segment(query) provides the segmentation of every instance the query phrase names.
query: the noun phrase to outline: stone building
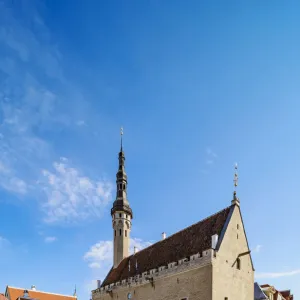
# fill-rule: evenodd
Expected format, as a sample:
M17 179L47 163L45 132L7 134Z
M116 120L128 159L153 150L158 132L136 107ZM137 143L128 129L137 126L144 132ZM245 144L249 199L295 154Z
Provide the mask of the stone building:
M205 300L254 300L254 270L241 212L239 200L234 192L232 201L228 206L213 215L166 238L164 234L162 240L129 256L129 244L133 215L132 210L127 199L127 176L125 170L125 156L121 145L119 156L119 166L116 178L117 188L116 199L111 210L114 246L114 252L113 265L100 287L92 292L92 300L120 299L161 300L194 300L198 299Z

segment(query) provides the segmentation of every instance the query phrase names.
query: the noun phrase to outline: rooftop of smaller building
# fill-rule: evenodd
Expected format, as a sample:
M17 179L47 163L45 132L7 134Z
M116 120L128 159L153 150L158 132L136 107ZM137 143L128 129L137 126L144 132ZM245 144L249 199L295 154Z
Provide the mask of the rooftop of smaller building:
M75 296L66 295L51 293L42 291L19 288L15 287L7 286L7 290L6 292L9 296L9 300L17 300L18 298L22 298L43 300L74 300L78 298ZM24 297L24 290L28 291L28 297Z

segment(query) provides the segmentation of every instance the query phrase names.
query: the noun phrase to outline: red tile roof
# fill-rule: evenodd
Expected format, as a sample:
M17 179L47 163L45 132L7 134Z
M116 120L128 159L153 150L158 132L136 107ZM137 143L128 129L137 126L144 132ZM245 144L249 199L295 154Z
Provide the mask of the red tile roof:
M64 295L58 294L49 293L41 291L39 291L27 290L30 298L33 298L41 300L76 300L77 298L78 297ZM19 297L23 297L25 288L18 288L7 286L8 296L9 294L9 300L15 300L19 298Z
M114 269L112 268L103 282L102 285L103 286L128 278L159 267L160 266L165 266L171 262L175 262L179 260L204 251L211 248L211 236L215 234L220 235L228 216L232 206L229 206L221 211L199 222L176 233L167 238L152 245L122 260L118 267ZM129 261L130 263L130 271L129 268ZM136 262L137 264L137 271L136 268Z
M5 295L0 293L0 300L7 300L5 296L3 296Z
M285 291L280 291L281 295L287 300L292 300L293 299L293 295L291 294L290 290L283 290Z

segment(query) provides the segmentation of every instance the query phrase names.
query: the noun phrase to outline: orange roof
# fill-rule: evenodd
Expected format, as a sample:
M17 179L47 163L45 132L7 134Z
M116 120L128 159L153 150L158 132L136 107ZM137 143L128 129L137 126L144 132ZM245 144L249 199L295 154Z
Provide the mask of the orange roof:
M4 295L0 293L0 300L7 300L5 296Z
M77 298L78 297L65 295L51 293L40 291L35 291L28 289L27 290L30 298L33 298L41 300L76 300ZM7 290L8 298L10 300L16 300L20 297L24 298L23 297L25 288L18 288L7 286Z

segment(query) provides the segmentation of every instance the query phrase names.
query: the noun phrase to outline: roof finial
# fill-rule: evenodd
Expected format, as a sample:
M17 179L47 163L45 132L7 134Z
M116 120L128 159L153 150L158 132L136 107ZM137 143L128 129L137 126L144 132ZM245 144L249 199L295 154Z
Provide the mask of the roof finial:
M123 127L120 128L121 142L121 153L122 151L122 141L123 131Z
M234 190L232 204L233 202L235 203L239 203L239 200L236 195L236 189L238 185L238 175L237 171L238 169L238 165L239 164L235 163L235 167L234 180L233 178L234 184Z
M76 285L75 283L75 287L73 295L74 296L76 297L77 296L76 291Z
M235 163L235 168L234 181L233 179L234 183L234 188L235 186L234 191L236 194L236 189L238 185L238 174L237 173L238 165L239 164Z

